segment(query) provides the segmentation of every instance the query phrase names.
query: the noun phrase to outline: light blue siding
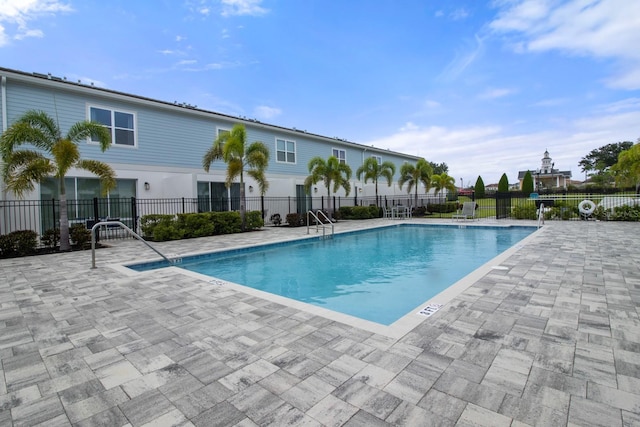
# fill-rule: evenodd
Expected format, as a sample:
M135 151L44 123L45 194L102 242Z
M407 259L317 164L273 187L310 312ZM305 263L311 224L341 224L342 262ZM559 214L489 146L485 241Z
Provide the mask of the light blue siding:
M110 163L128 164L161 167L178 167L202 171L202 156L213 144L218 128L230 129L236 122L246 125L248 142L261 141L270 149L270 160L267 173L296 177L306 177L309 173L307 167L309 160L316 156L328 158L334 148L345 149L347 163L352 168L354 180L356 171L364 159L374 154L381 157L383 161L390 160L397 165L396 182L401 164L406 161L414 162L417 158L364 146L279 127L171 105L165 103L63 82L54 83L37 77L14 79L9 76L7 80L7 113L9 125L29 109L42 110L57 119L64 134L73 123L89 119L88 110L91 106L132 113L135 115L136 147L114 145L102 154L96 144L81 143L81 155L85 158L93 158ZM276 159L276 142L278 138L295 142L296 163L279 163ZM211 170L222 170L227 167L220 161L211 165Z

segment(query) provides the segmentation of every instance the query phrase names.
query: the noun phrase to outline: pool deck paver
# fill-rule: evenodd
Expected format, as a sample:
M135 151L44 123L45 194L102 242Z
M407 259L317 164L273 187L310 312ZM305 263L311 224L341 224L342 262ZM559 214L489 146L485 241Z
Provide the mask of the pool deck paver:
M134 240L117 241L97 251L98 269L91 269L91 251L0 260L0 426L375 426L380 425L433 426L640 426L640 244L638 223L576 222L549 222L493 269L473 279L473 284L400 338L369 330L189 274L175 268L139 274L126 273L118 264L156 258L154 253ZM306 237L305 228L267 227L264 231L156 244L162 252L181 255ZM389 220L343 221L335 225L337 232L389 224ZM474 224L507 224L501 221L482 220ZM412 219L420 223L439 223L433 220Z

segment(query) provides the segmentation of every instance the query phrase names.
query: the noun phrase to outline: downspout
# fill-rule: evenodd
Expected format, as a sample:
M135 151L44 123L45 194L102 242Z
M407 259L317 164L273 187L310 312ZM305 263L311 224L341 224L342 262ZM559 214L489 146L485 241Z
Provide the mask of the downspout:
M6 76L3 75L0 82L0 98L2 101L2 130L3 132L7 129L8 125L7 109L6 92Z

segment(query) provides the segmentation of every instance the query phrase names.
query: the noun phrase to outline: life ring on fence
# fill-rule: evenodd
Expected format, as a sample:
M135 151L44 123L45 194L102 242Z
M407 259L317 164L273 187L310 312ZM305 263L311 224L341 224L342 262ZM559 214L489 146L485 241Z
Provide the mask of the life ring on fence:
M583 200L583 201L579 203L578 208L580 213L586 216L590 216L595 211L596 207L595 203L593 201L589 200Z

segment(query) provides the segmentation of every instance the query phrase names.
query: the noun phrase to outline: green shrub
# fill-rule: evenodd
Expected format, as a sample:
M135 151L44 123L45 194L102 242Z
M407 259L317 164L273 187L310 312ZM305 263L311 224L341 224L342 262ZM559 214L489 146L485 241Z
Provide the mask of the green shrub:
M640 221L640 206L631 206L625 205L623 206L615 207L613 212L608 219L615 221Z
M371 207L367 206L354 206L352 212L352 219L368 219L372 218L377 217L378 213L378 209L376 206L375 211L372 211Z
M192 238L210 236L214 235L215 229L215 225L211 216L207 213L189 213L185 214L177 214L176 228L182 230L184 238Z
M15 256L15 235L11 233L4 235L0 235L0 255L4 258Z
M264 222L261 211L248 211L245 215L245 230L255 230L264 227Z
M36 251L38 243L38 235L35 231L29 230L18 230L5 235L0 235L0 256L4 258L19 256L24 256L34 254Z
M419 206L414 208L413 207L412 216L418 217L422 217L426 215L427 213L427 207L423 206Z
M44 231L41 237L41 243L46 247L52 249L56 247L59 241L60 237L60 230L57 228L51 228L53 229L48 229Z
M526 203L526 204L514 206L511 213L511 217L515 219L530 219L534 220L537 219L536 213L537 209L534 203Z
M303 221L301 216L297 213L290 213L286 215L286 221L289 227L297 227L301 226Z
M175 219L175 215L159 214L143 215L140 221L141 225L141 229L144 237L150 240L155 240L154 235L154 231L156 227L160 224L169 225L173 223Z
M458 207L458 203L456 202L445 202L447 203L434 204L430 204L427 208L429 212L436 213L452 213L457 211Z
M352 219L353 217L353 207L349 206L343 206L341 207L340 207L338 211L337 211L341 219Z
M161 241L178 240L183 238L184 234L184 230L179 228L175 221L169 222L164 221L159 223L154 227L153 236L153 241Z
M72 242L77 248L82 249L91 241L91 231L87 229L85 224L74 224L69 228L69 232L70 238Z
M214 233L215 235L225 234L238 233L242 231L242 224L241 217L239 212L210 212L208 213L212 218L215 226Z

